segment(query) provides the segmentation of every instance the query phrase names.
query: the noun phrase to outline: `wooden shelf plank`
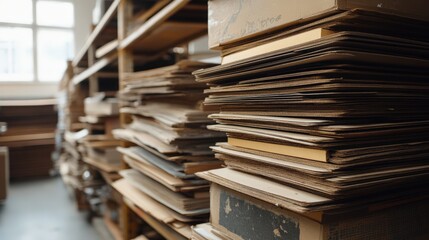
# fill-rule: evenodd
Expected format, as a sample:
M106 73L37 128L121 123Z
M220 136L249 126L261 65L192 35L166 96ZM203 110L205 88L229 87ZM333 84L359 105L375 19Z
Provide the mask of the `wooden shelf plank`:
M142 13L137 15L134 19L133 21L138 24L141 24L145 22L157 12L167 5L169 2L170 4L170 0L159 0L158 2L154 4L151 8L146 10Z
M74 58L72 63L74 67L77 67L79 63L83 58L86 54L88 50L95 40L99 35L104 28L106 27L108 22L112 19L114 15L117 11L119 4L122 0L115 0L111 5L92 32L86 41L84 45Z
M130 47L143 37L147 36L149 33L165 21L171 16L185 6L191 0L175 0L166 6L161 10L154 15L149 19L142 25L120 42L119 47L121 49L129 48Z
M57 103L57 99L53 98L55 99L42 99L22 100L0 100L0 107L4 107L11 106L15 107L22 106L37 106L56 105Z
M112 53L114 54L105 57L96 62L95 64L83 71L77 75L75 75L72 81L74 85L76 85L93 75L100 71L101 69L105 67L112 62L117 59L117 53Z
M138 216L141 218L167 240L185 240L186 238L180 234L175 231L165 223L161 222L142 210L138 207L130 200L125 197L124 196L124 201L127 206Z
M191 229L189 224L178 222L175 218L175 212L133 187L124 179L121 179L111 184L123 197L129 208L138 215L167 239L187 239L191 234Z
M98 72L94 75L98 78L112 78L117 79L119 76L118 72Z
M117 39L116 39L112 41L107 43L101 47L96 50L95 53L95 57L98 59L103 57L113 52L118 49L119 43Z
M163 23L155 29L147 36L138 40L135 49L138 52L150 55L155 55L177 46L181 44L186 43L190 41L206 34L207 32L207 24L203 23L183 22L173 22L169 21Z
M101 172L100 173L105 181L110 185L112 185L112 183L122 178L122 176L120 176L117 172L113 173L110 173L104 172L103 171Z
M83 160L86 163L94 167L99 170L109 173L117 172L121 170L122 168L119 166L113 166L106 163L103 163L92 159L88 157L84 157Z
M104 216L104 222L107 228L110 232L112 236L113 236L115 240L123 240L123 238L121 234L121 231L118 225L111 220L106 216Z

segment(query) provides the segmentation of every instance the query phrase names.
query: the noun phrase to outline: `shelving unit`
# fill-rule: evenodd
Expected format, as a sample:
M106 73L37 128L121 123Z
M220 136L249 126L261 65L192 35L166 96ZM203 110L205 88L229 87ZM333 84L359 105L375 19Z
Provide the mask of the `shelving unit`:
M11 180L20 180L38 177L49 176L53 169L53 163L50 155L55 148L55 132L57 120L56 103L56 99L40 99L38 100L4 100L0 101L0 112L2 119L0 119L8 124L6 125L0 124L0 146L5 146L9 148L10 168L10 173L9 175ZM7 132L1 130L6 130L7 125Z
M164 1L158 1L145 11L140 11L138 16L133 15L133 2L130 0L122 0L119 6L118 13L118 62L120 86L121 91L124 85L123 82L127 74L134 72L138 69L146 69L145 64L146 63L161 56L171 48L185 44L190 41L206 34L207 30L207 7L205 2L201 1L199 5L197 1L192 2L188 0ZM124 197L124 201L121 212L121 223L123 238L128 240L135 236L133 231L136 227L134 223L129 221L131 212L140 217L166 239L185 239L183 231L190 231L190 229L184 228L172 228L172 226L162 222L155 218L139 203L134 202L129 195ZM130 119L124 112L121 116L121 124L126 125ZM136 56L143 56L138 62ZM129 144L124 141L123 146ZM135 26L134 29L129 26Z
M79 89L82 106L84 98L93 96L101 91L105 91L107 85L117 86L116 90L121 91L124 85L124 78L131 73L172 64L181 59L187 57L188 43L192 40L207 34L207 1L175 0L148 0L144 1L130 0L115 0L89 36L83 47L69 65L73 74L66 84L68 89ZM115 195L120 196L120 204L119 225L104 216L105 226L116 239L130 239L139 236L139 222L135 221L136 217L143 221L145 225L155 230L158 234L167 239L183 239L183 231L190 232L190 228L173 228L167 224L159 221L128 197L113 189ZM120 178L118 171L128 167L124 160L121 167L115 167L95 161L88 157L83 157L82 161L93 169L100 172L101 176L108 185L112 185ZM119 118L122 126L130 122L130 117L125 113L120 113ZM90 125L88 117L80 116L80 121ZM126 147L132 144L126 141L122 141L121 146ZM113 90L111 86L109 90Z
M92 49L96 49L101 47L106 44L107 44L111 41L114 41L111 36L112 30L108 27L110 23L115 22L118 6L121 0L115 0L110 6L107 11L101 19L100 21L91 33L87 39L84 45L81 49L77 54L72 63L74 67L88 67L88 61L85 59L89 57L89 53ZM113 31L115 34L115 29Z
M122 167L99 161L88 155L85 143L81 141L87 135L91 137L93 135L101 141L108 141L111 129L118 126L114 122L118 122L118 115L88 115L85 111L85 98L93 97L104 91L109 98L112 93L118 91L117 40L117 12L120 0L114 0L88 37L84 45L70 64L66 73L64 83L67 94L68 108L73 108L77 110L75 115L70 119L66 130L70 133L76 134L73 145L69 144L70 139L66 139L65 150L66 155L62 159L63 165L60 171L64 181L76 199L78 209L89 212L96 217L98 209L105 212L100 221L115 239L122 239L118 224L110 218L111 212L107 205L114 204L114 195L101 198L103 207L95 210L88 195L86 190L91 188L96 192L102 190L103 185L108 185L119 178L118 172ZM91 175L92 180L82 181L81 175L85 173ZM87 128L87 133L78 131Z
M117 79L117 65L117 54L115 50L118 47L111 43L117 42L117 14L118 6L121 0L114 0L106 12L89 36L84 45L73 60L72 65L74 68L75 75L72 80L73 85L78 85L85 81L89 81L89 94L90 96L99 91L99 83L100 79L107 80L113 80Z

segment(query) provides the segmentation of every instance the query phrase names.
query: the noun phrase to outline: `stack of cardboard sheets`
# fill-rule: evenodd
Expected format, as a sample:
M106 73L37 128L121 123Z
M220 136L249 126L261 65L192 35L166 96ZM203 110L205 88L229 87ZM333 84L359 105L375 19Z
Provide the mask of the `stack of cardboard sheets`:
M115 139L112 134L112 130L119 127L119 104L116 95L117 91L102 91L93 94L93 96L85 98L84 103L85 116L78 118L84 125L89 135L78 141L78 149L83 161L90 169L94 176L98 176L102 183L101 187L95 188L96 195L89 198L94 199L101 200L101 204L96 205L96 208L92 207L98 211L104 216L104 220L108 226L117 226L119 221L118 219L120 202L120 195L111 187L111 183L122 177L118 173L123 167L121 160L122 154L116 149L121 141ZM116 87L112 86L112 90Z
M66 131L64 138L64 141L62 145L63 151L59 159L59 171L64 182L73 197L75 198L77 207L80 210L91 210L92 207L90 202L98 202L100 198L100 189L104 186L104 181L95 168L85 162L87 143L96 141L91 139L88 135L89 133L87 129L82 130L77 132Z
M228 168L204 172L197 175L213 182L211 193L211 224L225 238L242 239L339 239L360 238L381 239L387 236L407 236L413 238L427 236L426 220L420 221L429 210L421 201L429 196L425 183L429 180L429 120L429 83L429 43L427 39L428 22L365 11L347 11L289 27L253 41L244 41L223 49L223 65L194 72L199 83L209 83L211 89L204 91L209 95L204 102L206 109L219 112L209 116L218 123L208 128L227 133L228 141L212 147L218 159L224 161ZM203 232L212 226L204 225L195 232L201 238L197 231ZM406 225L394 216L410 219Z
M111 131L119 126L119 104L117 99L115 96L117 92L97 92L94 96L85 98L84 102L85 116L79 117L79 121L85 124L85 128L89 130L91 135L111 135Z
M121 168L121 155L116 148L121 143L110 135L90 135L81 140L82 145L80 149L83 157L83 161L98 170L105 173L117 173Z
M63 97L59 102L63 102L65 109L62 109L64 115L63 117L64 123L62 123L67 131L71 131L73 132L78 131L85 127L85 124L79 121L79 118L85 115L84 103L84 99L89 95L88 90L84 86L80 85L74 85L69 83L65 93Z
M117 98L115 96L117 92L99 92L91 97L85 98L85 113L86 115L79 118L82 123L85 123L89 135L80 142L82 145L80 149L84 162L90 165L99 171L106 173L116 173L121 167L121 155L116 149L120 142L112 137L112 130L119 127L119 107Z
M224 133L207 130L206 126L213 123L200 108L201 103L204 98L203 91L205 84L196 82L191 73L195 70L212 65L185 60L171 66L129 74L126 78L124 90L121 94L131 96L138 100L121 109L121 112L130 114L131 122L123 129L113 130L115 137L132 143L136 146L118 148L123 155L125 161L132 169L119 172L124 178L114 183L114 187L127 199L152 218L160 222L174 232L177 239L187 239L191 236L190 225L208 220L209 204L208 182L195 176L196 172L220 167L221 162L215 159L213 153L209 147L217 141L224 139Z

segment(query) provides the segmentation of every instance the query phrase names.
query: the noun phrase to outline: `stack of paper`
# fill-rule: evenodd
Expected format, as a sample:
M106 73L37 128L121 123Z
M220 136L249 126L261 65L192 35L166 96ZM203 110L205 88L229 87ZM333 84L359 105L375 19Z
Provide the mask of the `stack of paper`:
M212 66L207 64L185 60L171 66L129 74L126 78L126 83L121 95L134 96L127 106L119 111L130 115L130 123L123 129L117 129L113 131L115 137L132 143L136 146L117 148L124 155L123 159L132 169L119 172L125 178L113 184L117 190L132 203L158 221L168 225L181 238L189 238L191 234L190 226L195 223L207 221L209 210L209 182L197 177L195 173L220 167L221 162L215 159L210 147L216 142L225 139L223 133L208 130L206 125L215 123L207 117L208 113L203 112L200 105L204 98L203 91L206 85L202 83L197 83L191 73L198 69Z
M111 131L119 126L119 104L117 99L115 96L116 92L100 92L95 95L96 96L85 98L85 116L79 117L79 121L85 124L85 128L89 130L91 134L100 135L100 134L107 135L111 135Z
M62 179L76 201L77 207L80 210L84 210L97 209L89 204L92 202L95 203L100 201L100 190L105 184L98 172L98 170L107 168L108 163L102 164L105 161L93 156L86 152L93 150L95 151L103 145L97 139L89 136L89 132L86 128L77 132L71 132L67 131L64 136L64 141L62 144L63 151L59 159L59 169Z
M121 168L121 154L116 149L120 142L111 136L107 135L92 135L82 139L82 145L81 152L83 156L83 161L88 164L94 167L98 170L102 172L109 173L113 173L118 172Z
M429 30L427 23L398 17L358 11L337 14L303 25L287 29L269 37L252 42L248 42L223 50L223 65L194 72L198 82L209 84L210 88L204 92L210 95L204 101L206 109L219 112L209 116L219 124L208 127L227 134L229 142L216 144L213 148L217 158L225 162L229 168L205 172L198 175L216 184L219 195L212 193L212 198L220 201L212 204L212 222L217 228L244 239L259 239L256 235L251 238L237 229L234 220L222 219L223 213L240 221L240 209L236 206L224 210L219 204L232 201L232 197L222 198L231 190L245 195L236 195L239 200L251 196L256 205L256 198L323 223L327 219L339 215L368 214L378 207L385 208L387 203L401 207L407 203L429 196L424 183L429 179L428 151L429 141L429 109L426 105L429 101L429 43L423 31ZM271 230L270 234L284 237L283 233ZM422 232L408 231L412 236L421 236ZM251 232L264 231L256 226ZM388 223L379 219L381 227ZM375 233L367 236L381 237Z
M62 93L60 91L58 98L57 97L58 102L59 112L59 127L60 129L64 128L67 131L72 131L72 132L81 130L85 125L79 121L79 118L85 115L85 111L84 100L89 94L88 89L80 85L69 84L69 87L66 88L66 91Z

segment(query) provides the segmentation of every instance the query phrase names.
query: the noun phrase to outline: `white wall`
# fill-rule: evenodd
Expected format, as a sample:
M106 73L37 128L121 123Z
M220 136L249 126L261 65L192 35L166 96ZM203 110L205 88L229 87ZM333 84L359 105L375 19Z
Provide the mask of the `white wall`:
M74 0L75 4L75 53L77 53L81 48L84 44L87 38L91 32L92 31L91 27L92 23L92 12L95 5L96 0Z
M0 83L0 99L20 99L43 98L51 98L55 97L58 87L58 83L8 83L6 84ZM75 16L75 54L79 51L85 42L91 31L92 19L92 11L95 5L95 0L74 0L75 4L74 14Z
M17 99L33 99L50 98L54 98L58 89L57 84L44 84L24 83L20 83L22 84L16 83L18 84L0 84L0 100Z

